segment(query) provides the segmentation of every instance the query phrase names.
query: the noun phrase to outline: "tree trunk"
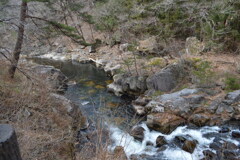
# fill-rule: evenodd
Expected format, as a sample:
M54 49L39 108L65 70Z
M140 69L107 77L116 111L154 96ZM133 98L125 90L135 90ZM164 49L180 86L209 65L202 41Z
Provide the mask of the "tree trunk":
M0 124L0 160L22 160L19 149L16 135L14 129L13 130L12 126L5 124Z
M13 59L12 57L11 65L9 69L9 74L11 78L13 78L18 64L19 56L20 56L23 42L24 34L24 24L26 19L27 11L27 3L28 2L22 1L21 7L20 18L18 33L17 41L15 45L15 47L13 53Z

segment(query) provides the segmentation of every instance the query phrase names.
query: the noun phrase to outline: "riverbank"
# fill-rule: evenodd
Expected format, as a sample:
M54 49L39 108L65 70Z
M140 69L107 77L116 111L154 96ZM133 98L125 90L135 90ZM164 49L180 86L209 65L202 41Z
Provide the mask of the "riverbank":
M217 53L203 52L202 43L195 38L192 38L192 43L187 40L185 49L180 57L162 56L140 55L141 49L137 51L128 51L128 44L116 45L112 47L103 45L92 52L91 47L86 48L69 50L67 47L61 48L62 44L56 49L41 55L34 53L27 57L34 57L64 61L70 61L80 63L92 63L97 67L102 69L113 78L113 82L108 85L108 90L118 96L126 95L134 97L137 100L132 103L137 114L141 116L145 116L150 114L167 111L179 116L189 123L190 122L200 126L209 125L218 125L223 123L218 121L225 118L224 122L233 118L237 118L238 113L226 112L218 108L218 103L215 107L209 108L213 102L220 103L229 92L240 89L239 62L239 55L215 55ZM205 115L206 110L210 110L214 115L217 110L220 114L220 110L226 116L215 118L214 122L208 122L212 114ZM144 48L146 50L152 49L152 45L148 46L151 40L147 40L141 42L138 48ZM195 113L200 114L207 119L200 123L193 114ZM188 99L183 102L174 101L173 97L183 99ZM181 89L183 93L185 89L189 89L194 92L181 94ZM186 106L190 104L196 107L180 107L179 104ZM169 107L168 101L172 101L174 107ZM184 114L179 112L190 112L186 117ZM163 97L169 98L160 98Z
M236 158L239 143L237 137L233 137L239 132L235 125L233 126L225 124L224 126L214 127L197 127L199 123L192 125L195 123L187 123L185 119L182 115L175 116L169 115L169 111L167 109L171 109L171 107L176 110L176 113L170 110L170 112L177 114L186 112L183 110L178 111L177 107L186 106L181 109L189 109L186 104L192 104L188 107L192 107L193 103L200 104L204 99L201 97L209 93L202 90L192 89L185 89L174 93L157 95L147 102L152 104L152 113L148 113L147 122L136 126L132 130L128 131L122 130L115 125L113 126L107 126L108 130L97 131L91 132L91 127L87 125L81 128L85 131L87 127L90 132L81 131L81 135L87 136L88 138L84 140L84 138L80 136L80 138L77 145L75 144L80 151L77 155L79 159L88 157L93 158L89 155L103 156L103 159L112 158L120 159L118 157L126 158L125 154L131 159L159 159L159 157L171 159L177 158L169 156L169 152L173 152L177 154L179 159L185 157L196 159L207 157L209 154L213 157L218 156L222 151L227 152L222 156L225 157ZM98 139L100 134L109 135L110 142L105 144L103 148L95 145L91 146L97 142L95 141L89 141L89 138ZM237 108L238 102L238 92L235 93L230 93L223 102L233 103ZM78 68L67 68L71 72L79 71L85 78L88 74L95 73L94 69L89 70L87 75L82 73L81 69L85 70L83 66ZM92 92L90 88L95 86L100 90L98 82L101 81L91 82L87 80L82 82L89 87L91 87L87 90ZM103 155L103 151L96 151L100 149L108 150L113 153L118 152L118 156L108 153ZM68 84L77 85L81 84L82 79L76 76L76 80L80 80L78 83L73 81ZM191 150L183 147L186 143L195 144L195 147L191 147ZM111 116L112 120L120 122L122 121L120 117ZM138 101L138 105L141 105L149 110L149 104L147 107ZM59 66L64 72L64 61ZM228 145L224 150L219 150L223 145ZM74 79L75 74L69 73L68 75ZM114 112L116 108L113 105L110 110ZM48 70L49 66L42 66L39 68L44 68ZM188 126L182 127L178 125L188 124ZM199 108L202 105L198 105L192 108ZM166 108L163 114L161 107ZM64 97L62 97L60 103L63 103ZM160 110L153 107L155 103L155 107L160 107ZM140 127L136 132L134 129ZM93 116L97 116L98 111ZM236 148L236 152L232 149L232 148ZM159 141L159 139L163 139L164 141ZM94 149L90 151L89 147ZM65 120L66 116L62 116ZM104 129L103 125L100 129ZM234 112L237 113L237 112L234 108ZM57 96L58 100L59 102L59 96ZM239 114L232 114L235 116ZM103 140L102 142L96 144L102 144ZM54 99L50 99L52 102ZM169 104L170 101L173 104ZM166 107L167 104L170 107ZM217 136L220 139L216 139ZM82 90L83 85L80 89ZM76 116L73 120L75 121ZM37 92L36 94L41 94ZM149 130L150 128L154 130Z
M196 157L193 159L206 158L210 154L208 150L214 150L212 157L219 156L220 151L219 148L227 143L227 145L235 139L232 135L239 130L235 127L230 127L226 124L230 121L239 119L239 91L237 90L239 82L238 65L238 61L235 61L240 57L233 55L229 56L221 55L215 55L215 53L198 53L195 55L185 53L182 57L154 57L140 56L132 52L121 50L116 45L114 49L119 50L110 55L111 47L108 52L101 53L102 47L94 53L88 53L82 54L82 52L76 53L58 53L54 52L39 56L39 58L43 58L82 63L92 63L97 67L102 69L113 78L113 82L107 86L109 90L118 96L127 95L131 95L137 99L132 103L135 110L136 114L147 117L146 124L148 128L138 130L136 137L125 132L114 128L111 134L117 145L113 146L113 149L120 146L123 147L128 157L141 159L143 154L160 157L163 153L165 157L169 150L185 153L179 157ZM183 143L175 145L175 137L168 138L168 136L177 132L177 129L183 125L192 126L195 130L188 129L184 132L195 132L201 135L200 139L193 136L185 137ZM160 132L156 134L167 138L163 144L157 145L157 137L153 138L147 143L148 137L152 133L144 134L149 128ZM206 137L206 134L215 134L221 131L225 126L229 127L229 131L224 135L219 135L224 143L219 143L214 136ZM193 150L189 151L178 149L184 147L185 139L187 143L194 144ZM121 135L126 138L124 142L132 144L127 147L117 142L122 138ZM120 58L123 53L131 56L132 64L127 63L128 58ZM216 128L208 128L209 132L205 134L204 126L219 126ZM237 153L233 153L234 157L227 154L221 156L226 157L236 158ZM138 66L143 62L149 66L146 70L143 66ZM153 143L153 147L147 152L149 142ZM145 140L135 143L140 135ZM238 138L234 143L236 150L238 147ZM199 142L204 139L208 141L205 145ZM155 152L156 148L163 147L161 151ZM214 145L220 146L216 148L208 147ZM141 146L141 149L134 148L134 146ZM228 147L223 150L227 153ZM138 153L135 157L133 153ZM113 60L111 62L110 56Z
M1 67L0 76L0 123L6 123L10 124L15 128L19 143L20 150L22 155L22 158L26 160L39 159L60 159L69 160L75 157L75 151L74 146L76 133L81 127L81 121L84 119L78 107L74 105L68 100L61 95L55 94L57 88L51 88L52 84L46 81L46 75L38 73L39 74L33 74L33 70L21 63L19 67L24 74L17 72L14 80L8 78L7 69L8 63L5 61L0 61L0 69ZM56 78L59 73L55 68L51 68Z
M132 130L125 131L118 128L118 126L108 126L110 133L110 137L114 143L110 144L112 151L116 148L123 147L124 150L128 157L132 159L153 158L159 159L159 157L173 159L168 155L170 151L178 153L178 158L188 157L188 159L198 159L206 157L211 153L211 157L219 156L219 153L231 151L232 157L228 153L221 156L234 158L237 154L238 149L238 138L234 137L234 133L238 133L238 123L232 126L225 123L231 120L238 115L237 109L239 96L238 91L230 92L227 96L215 88L209 89L191 88L193 89L181 89L180 91L167 94L156 95L155 97L139 97L134 103L146 108L146 111L150 112L147 117L147 126L144 124L135 126ZM207 106L210 100L213 99L216 94L221 95L219 100L212 108ZM194 147L190 150L183 147L186 143L194 144ZM227 113L223 107L228 101L229 108L233 109L230 113L227 109ZM68 70L77 70L81 71L82 67L78 68L73 67L72 69L68 68ZM70 63L72 62L61 62L61 67L64 71L64 64ZM159 137L165 139L163 143L158 144ZM232 149L228 147L229 145L237 149L236 152L232 152ZM228 146L223 150L218 150L225 145ZM97 82L90 82L93 86L101 81ZM212 127L200 127L206 125L214 126ZM202 109L211 109L211 111L201 110ZM143 98L148 98L148 100L144 102ZM219 113L212 115L217 110ZM75 74L68 74L74 77ZM208 116L214 117L211 120ZM112 117L113 122L116 117ZM184 127L180 127L183 125L188 125ZM192 116L196 116L193 120ZM135 127L139 129L135 131ZM179 143L178 137L181 139ZM93 73L88 71L89 74ZM111 111L114 112L115 108ZM149 98L153 99L149 101ZM96 113L97 116L100 113ZM195 136L196 133L199 136ZM215 137L221 137L218 139ZM47 61L43 59L42 61ZM188 116L190 117L188 121ZM154 130L149 130L150 128Z

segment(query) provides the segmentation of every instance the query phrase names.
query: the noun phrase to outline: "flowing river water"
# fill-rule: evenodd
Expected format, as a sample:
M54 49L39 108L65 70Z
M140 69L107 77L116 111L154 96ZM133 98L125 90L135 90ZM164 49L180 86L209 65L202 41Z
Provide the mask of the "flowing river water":
M85 115L87 115L89 119L96 120L96 117L102 116L108 127L107 127L110 132L110 137L113 143L109 145L109 150L113 150L117 146L122 146L129 159L131 155L142 155L137 159L160 160L199 160L204 157L203 152L205 150L209 150L216 154L216 151L208 146L216 140L220 143L224 141L231 142L238 146L240 143L238 139L233 139L231 136L231 132L225 133L219 133L220 127L217 126L213 127L207 127L197 128L185 126L179 127L169 135L165 135L159 132L148 129L143 120L139 125L145 129L143 142L135 140L128 132L127 128L131 127L131 124L135 124L140 119L135 116L130 106L130 99L118 97L107 91L106 86L112 82L112 79L102 70L91 64L82 64L69 61L69 62L56 61L45 59L35 59L34 61L39 64L47 65L51 65L59 69L69 78L70 82L68 89L64 94L65 96L76 104L80 106ZM192 138L198 142L197 146L192 154L184 151L173 143L176 136L187 136ZM156 146L156 140L159 135L164 136L169 143L168 144L165 150L161 151ZM236 127L229 125L232 130L238 130Z

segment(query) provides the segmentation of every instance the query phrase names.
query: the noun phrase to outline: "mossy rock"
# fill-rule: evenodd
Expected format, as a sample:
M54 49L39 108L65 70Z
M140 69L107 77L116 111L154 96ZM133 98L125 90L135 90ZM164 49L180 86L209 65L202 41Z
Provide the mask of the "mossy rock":
M204 51L205 47L204 43L199 41L196 37L190 37L186 39L186 50L187 54L193 55L197 55Z
M161 67L162 68L166 66L167 64L166 60L162 58L158 57L157 57L150 59L148 63L147 61L147 65L149 66L156 67Z

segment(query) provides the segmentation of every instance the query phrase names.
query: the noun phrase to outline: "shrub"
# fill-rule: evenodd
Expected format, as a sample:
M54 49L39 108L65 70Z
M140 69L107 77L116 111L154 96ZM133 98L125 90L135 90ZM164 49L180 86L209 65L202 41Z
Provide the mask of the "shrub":
M141 38L145 36L152 36L150 35L158 36L167 42L171 39L175 38L184 40L188 37L193 36L197 37L202 40L204 40L210 49L214 49L233 52L239 52L240 34L240 1L227 0L213 1L201 0L203 1L196 0L174 1L167 2L164 0L159 1L155 0L107 0L100 3L102 5L96 5L98 10L95 16L98 28L105 31L121 30L122 34L128 32L132 34L137 38Z
M212 83L213 81L214 76L214 72L212 71L212 67L210 62L206 61L196 61L196 62L193 66L192 75L194 76L195 80L195 82L199 85L208 85Z
M5 5L10 1L8 0L1 0L0 5L0 6Z
M238 77L230 76L232 77L227 77L225 82L226 84L226 89L229 90L236 90L240 89L240 79L236 78Z
M113 31L116 27L118 24L118 18L114 15L109 15L111 14L104 16L103 15L100 19L96 24L96 28L99 30L104 31Z

